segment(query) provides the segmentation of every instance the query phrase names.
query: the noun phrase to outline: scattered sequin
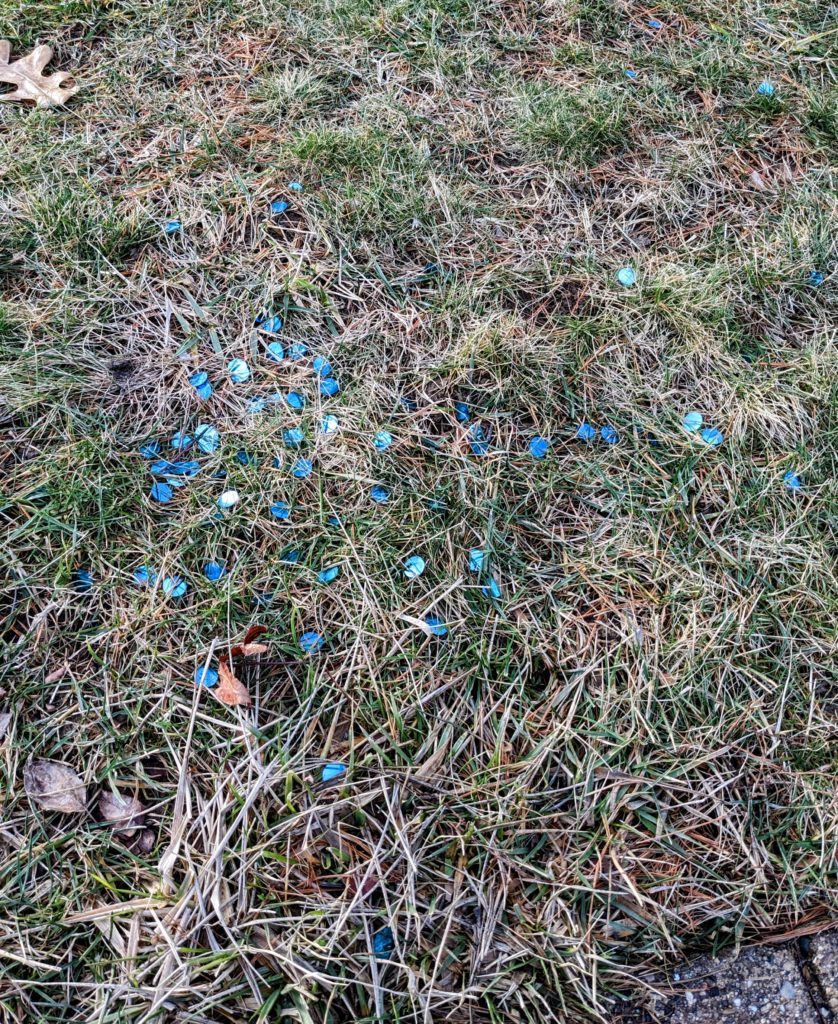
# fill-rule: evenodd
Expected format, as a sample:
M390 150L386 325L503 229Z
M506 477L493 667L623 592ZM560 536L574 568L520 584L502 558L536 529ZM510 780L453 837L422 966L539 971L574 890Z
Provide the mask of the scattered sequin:
M603 441L609 444L616 444L619 440L619 436L615 428L609 425L606 425L600 428L600 435Z
M579 426L576 432L576 438L586 441L589 441L595 438L597 432L595 427L583 421Z
M347 773L346 765L339 763L329 763L323 766L321 774L321 782L327 783Z
M328 584L334 581L339 576L341 571L340 566L333 566L319 572L318 577L319 581L325 584Z
M304 440L304 432L299 427L293 427L283 431L283 440L286 446L290 448L299 448Z
M424 620L433 635L439 637L443 637L447 635L448 629L438 617L432 616L426 616Z
M74 588L76 592L81 593L89 592L93 586L93 577L91 571L84 569L78 569L73 571Z
M253 397L249 399L248 406L248 413L252 415L258 414L264 411L268 403L267 399L263 397Z
M242 383L247 381L250 376L250 369L247 363L241 359L233 359L228 364L228 370L231 380L235 383Z
M174 493L173 489L168 483L162 482L155 482L152 487L150 493L152 499L160 503L167 503L172 500Z
M638 74L637 70L632 69L626 69L624 72L625 76L631 80L637 79Z
M468 421L470 417L470 412L468 404L464 402L455 402L454 405L456 419L460 422L463 423Z
M139 449L139 452L144 458L148 459L155 458L161 451L160 441L152 440L142 445Z
M195 671L194 678L196 685L203 686L211 688L217 685L219 680L219 676L217 670L208 666L201 666Z
M502 595L500 586L494 578L490 578L489 583L487 586L482 587L482 591L484 595L492 597L494 599L500 599Z
M370 493L371 498L377 503L383 504L389 502L390 493L387 488L380 485L374 485L371 490Z
M156 581L157 574L153 569L146 565L141 565L135 569L132 575L135 583L141 586L152 584Z
M772 96L775 91L775 87L770 81L764 80L759 85L757 88L757 93L764 96Z
M180 219L174 218L164 223L164 231L166 235L172 235L181 231L182 225Z
M339 421L335 415L326 415L323 419L321 425L321 432L328 435L336 432L339 428Z
M313 369L321 376L326 377L331 375L332 371L331 364L323 357L318 355L313 358Z
M188 588L186 583L180 576L168 576L163 579L161 586L163 593L174 598L179 598L185 595Z
M179 431L170 439L170 446L181 451L184 451L192 445L193 441L192 436Z
M290 517L291 509L290 504L280 501L273 504L270 509L271 515L278 520L286 520Z
M382 430L374 434L373 444L376 449L380 451L385 451L393 442L393 437L389 432Z
M240 501L238 491L232 489L223 492L217 502L218 507L222 509L231 509Z
M203 571L206 578L210 581L214 582L220 579L226 572L225 566L221 563L213 561L209 561L204 567Z
M530 453L534 459L543 459L546 455L549 449L549 442L545 438L538 436L531 438L528 445Z
M308 353L308 349L306 345L298 342L290 345L288 349L288 356L293 360L299 360L305 357Z
M304 458L299 458L294 464L292 471L293 476L300 479L307 478L312 472L313 468L313 464L311 460Z
M218 430L213 426L206 424L200 424L195 431L195 440L199 449L206 454L210 454L217 450L220 444L220 436Z
M394 950L395 946L394 934L390 927L384 927L373 936L373 949L374 953L377 958L387 959Z
M420 556L414 555L407 558L404 564L404 576L408 579L415 579L422 575L426 567L426 561Z
M299 640L300 646L305 653L310 654L314 654L322 648L324 640L322 636L316 632L311 631L303 633Z
M801 490L802 483L796 472L792 471L787 471L783 476L783 482L786 488L793 491Z
M682 424L683 428L689 432L695 432L701 427L703 420L702 414L698 412L693 411L688 413L683 417Z
M270 210L273 215L280 215L286 211L289 207L289 203L284 200L273 200L270 205Z
M486 552L481 549L474 548L469 551L469 569L473 572L479 572L483 567L486 556Z
M716 428L706 428L701 433L701 437L706 443L714 446L718 446L722 444L724 440L724 436L722 432Z
M284 351L281 343L274 341L267 345L266 353L269 360L276 362L281 362L284 358Z
M620 285L627 288L635 285L637 278L635 270L630 267L624 267L617 271L616 279Z
M302 410L305 406L305 399L303 395L298 392L291 391L286 397L287 404L292 408L296 410Z
M283 324L281 317L277 316L271 316L264 320L259 324L260 328L270 334L277 334L282 330Z
M302 183L298 181L292 181L288 183L288 189L294 192L300 193L304 191L304 187Z
M825 274L818 270L811 270L808 275L808 281L811 286L815 287L819 287L825 283Z
M335 395L339 392L340 388L339 382L334 377L325 377L320 380L319 390L321 394L327 397L331 397Z

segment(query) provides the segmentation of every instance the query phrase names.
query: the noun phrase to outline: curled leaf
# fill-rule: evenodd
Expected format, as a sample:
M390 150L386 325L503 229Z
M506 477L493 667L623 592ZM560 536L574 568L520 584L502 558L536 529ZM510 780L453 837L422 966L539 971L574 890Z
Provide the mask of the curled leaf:
M99 798L99 811L103 820L112 824L115 831L128 835L134 835L136 831L144 825L145 819L145 807L140 801L133 797L126 797L119 793L104 789Z
M86 789L80 777L72 769L60 763L43 760L35 760L25 766L23 774L24 787L27 795L43 809L57 811L67 814L85 812L87 800Z

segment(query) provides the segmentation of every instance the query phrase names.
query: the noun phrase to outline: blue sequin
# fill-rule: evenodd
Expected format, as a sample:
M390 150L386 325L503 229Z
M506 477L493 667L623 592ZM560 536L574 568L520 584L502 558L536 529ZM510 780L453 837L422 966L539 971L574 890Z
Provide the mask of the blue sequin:
M687 413L682 420L682 425L685 430L689 432L695 432L701 427L703 420L702 414L698 412L693 411Z
M702 439L708 444L714 446L718 446L722 444L724 440L724 436L722 432L716 428L706 428L701 433Z
M393 442L393 437L389 432L382 430L374 434L373 445L378 451L385 451Z
M549 449L549 442L545 438L538 436L531 438L528 445L530 453L534 459L543 459L546 455Z
M270 205L270 210L273 215L280 215L286 211L289 207L289 203L284 200L273 200Z
M637 278L635 270L630 267L624 267L617 271L616 278L620 285L627 288L635 285Z
M242 383L248 380L250 376L250 369L247 363L241 359L233 359L228 364L228 370L231 380L235 383Z
M160 503L167 503L172 500L174 493L173 489L168 483L162 482L155 482L152 487L150 492L151 498Z
M611 425L606 425L600 428L600 435L603 441L604 441L608 444L616 444L619 440L619 436L616 430Z
M270 509L271 515L278 520L286 520L290 517L291 509L290 504L280 501L273 504Z
M597 432L595 427L583 421L579 426L576 432L576 438L586 441L589 441L595 438Z
M292 471L294 477L302 479L307 478L312 472L313 468L313 464L311 460L304 458L299 458L294 464Z
M388 502L390 495L388 489L380 485L374 485L371 490L370 493L371 498L377 503L383 504Z
M304 440L304 433L299 427L293 427L283 431L283 439L286 446L290 448L299 448Z
M426 616L424 620L426 624L429 628L432 635L439 637L443 637L447 635L448 629L437 616Z
M324 640L322 636L316 632L311 631L303 633L299 640L300 646L305 653L310 654L314 654L322 648Z
M160 441L152 440L142 445L139 449L139 452L144 458L149 459L155 458L161 451Z
M266 351L268 359L275 362L281 362L284 358L284 352L281 343L274 341L268 344Z
M204 567L203 571L205 576L209 581L214 582L218 580L224 575L226 570L224 564L210 560Z
M303 395L298 392L291 391L287 394L286 399L288 405L295 410L302 410L305 406L305 399Z
M180 576L168 576L163 579L161 586L163 593L174 598L179 598L185 595L188 588L186 583Z
M211 688L217 685L219 680L218 671L211 667L202 665L195 671L194 678L196 685L203 686Z
M333 566L319 572L318 577L319 581L325 584L328 584L334 581L339 576L341 571L340 566Z
M407 558L404 563L404 577L410 580L418 578L424 573L426 566L426 561L420 556L414 555Z
M321 378L319 389L321 394L327 397L331 397L335 395L339 392L340 388L338 381L334 378L330 377Z
M339 763L329 763L322 767L321 776L321 782L327 783L347 773L346 765Z

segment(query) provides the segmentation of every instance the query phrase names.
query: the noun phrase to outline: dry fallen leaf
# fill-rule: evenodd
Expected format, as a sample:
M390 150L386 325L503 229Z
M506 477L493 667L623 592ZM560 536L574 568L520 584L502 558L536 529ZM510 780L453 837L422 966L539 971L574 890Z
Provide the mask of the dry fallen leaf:
M0 82L16 85L16 90L0 94L0 101L33 101L40 107L50 107L62 105L79 90L75 85L66 86L62 84L73 77L69 73L58 71L46 76L42 71L52 58L53 52L51 46L39 45L28 55L10 63L11 46L8 40L0 40Z
M104 820L113 824L115 831L129 835L134 835L136 831L144 825L145 817L145 809L142 803L134 797L127 797L109 790L105 790L100 794L99 805L99 812Z
M155 842L155 834L153 830L149 829L143 829L137 838L133 840L130 845L132 850L136 853L141 854L149 853L154 848Z
M220 700L227 705L250 707L250 697L247 688L235 675L229 666L226 658L220 658L218 667L219 679L217 686L210 691Z
M41 760L36 760L26 765L23 774L24 785L27 795L43 809L58 811L69 814L83 812L86 808L87 797L85 787L80 777L70 768L60 763Z
M7 732L12 719L12 714L8 712L0 713L0 740L1 742Z
M267 626L255 624L248 628L241 644L234 645L231 650L232 657L253 655L264 653L268 650L266 645L252 643L255 639L268 631Z

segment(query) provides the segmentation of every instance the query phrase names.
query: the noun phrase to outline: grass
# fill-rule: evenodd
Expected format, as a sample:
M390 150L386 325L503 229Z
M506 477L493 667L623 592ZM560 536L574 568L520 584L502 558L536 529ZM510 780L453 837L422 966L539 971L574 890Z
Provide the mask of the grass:
M642 995L646 979L693 954L835 917L836 591L835 92L829 64L838 28L829 4L676 2L654 10L623 2L528 3L332 0L1 3L0 19L17 55L42 40L84 88L63 111L0 106L0 510L2 521L0 738L0 1017L42 1021L551 1021L613 1020ZM224 443L168 507L153 503L141 443L212 422ZM191 680L256 622L266 625L269 651L242 671L253 707L227 708ZM71 817L40 810L23 792L23 767L31 757L62 761L85 779L90 813ZM341 394L321 400L309 360L268 363L254 318L265 311L283 317L282 344L302 343L334 364ZM97 797L112 786L145 804L148 845L102 822ZM188 581L180 602L132 582L140 563ZM314 474L295 480L281 431L300 425ZM247 401L280 390L309 396L300 414L278 404L251 416ZM726 435L716 449L681 429L690 409ZM619 444L576 440L581 421L615 427ZM220 490L235 487L243 500L223 521L211 518ZM246 386L229 383L225 367L236 356L254 368ZM202 405L187 377L205 369L217 390ZM319 656L303 656L298 639L312 629L326 638ZM405 581L400 565L413 553L428 563L419 580ZM383 928L394 930L390 960L371 953ZM527 453L535 433L552 442L543 462ZM338 783L319 782L329 761L348 766ZM217 584L200 571L213 558L229 569ZM485 456L471 451L475 422L490 441ZM341 419L336 436L317 433L325 412ZM620 289L615 272L634 266L638 285ZM488 552L482 572L469 571L470 548ZM293 505L286 523L268 514L278 499ZM422 627L429 614L448 624L445 638ZM381 428L396 440L382 453L370 441ZM325 586L316 573L337 564L342 574ZM91 572L93 589L79 593L77 570ZM787 470L800 474L800 492L782 486ZM390 490L386 505L370 500L375 483Z

